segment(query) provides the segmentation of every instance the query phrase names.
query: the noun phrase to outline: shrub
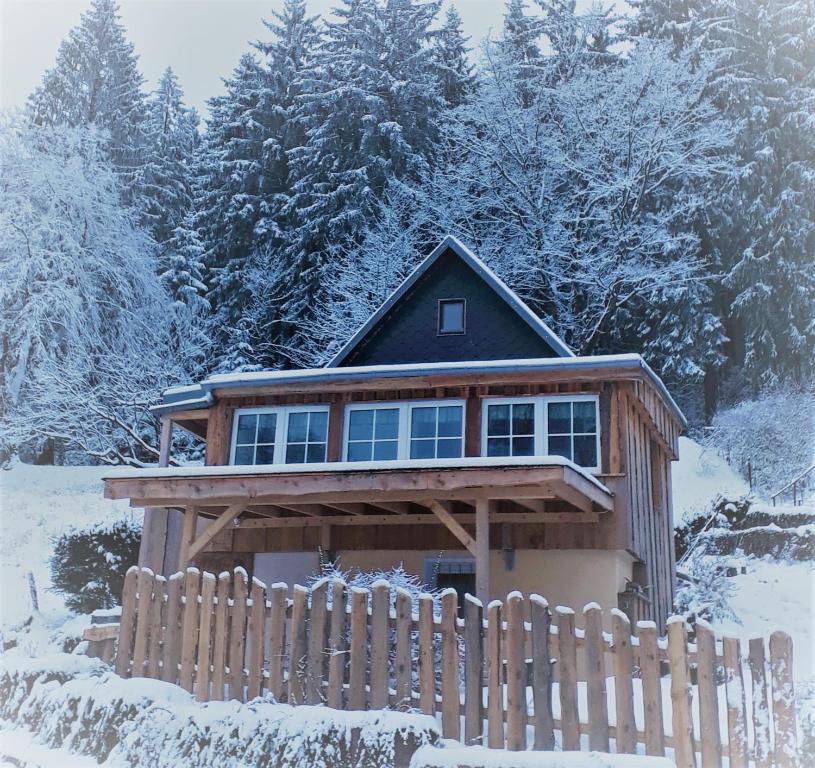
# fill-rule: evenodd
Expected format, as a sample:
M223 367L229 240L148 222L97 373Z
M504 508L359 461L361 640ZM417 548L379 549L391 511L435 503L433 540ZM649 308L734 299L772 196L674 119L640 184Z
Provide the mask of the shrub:
M66 604L72 610L86 614L100 608L111 608L120 602L126 570L137 562L140 539L140 529L131 520L123 520L110 524L105 524L82 530L71 530L56 539L50 563L54 591L64 596Z

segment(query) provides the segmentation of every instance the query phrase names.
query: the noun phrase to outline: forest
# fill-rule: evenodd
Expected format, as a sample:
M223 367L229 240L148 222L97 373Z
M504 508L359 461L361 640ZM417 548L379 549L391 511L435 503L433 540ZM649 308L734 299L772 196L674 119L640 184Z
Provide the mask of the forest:
M469 40L454 6L437 0L341 0L331 17L311 16L304 0L286 0L257 25L256 36L202 116L185 103L182 85L169 67L150 92L114 0L92 0L23 109L0 117L0 461L16 453L35 461L143 465L157 459L157 425L149 410L163 388L219 372L323 365L445 233L456 234L507 281L577 354L640 352L665 380L699 434L747 402L811 402L815 324L815 5L809 0L633 0L622 14L598 2L580 11L573 0L506 0L502 29L488 40Z

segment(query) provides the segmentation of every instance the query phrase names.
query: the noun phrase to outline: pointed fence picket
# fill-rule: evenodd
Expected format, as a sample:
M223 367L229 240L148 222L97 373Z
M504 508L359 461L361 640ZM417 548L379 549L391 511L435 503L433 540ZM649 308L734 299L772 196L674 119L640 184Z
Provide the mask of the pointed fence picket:
M339 582L321 582L310 588L249 581L243 569L217 576L191 568L168 579L135 567L126 574L114 667L119 676L151 677L180 685L201 701L232 699L243 701L264 695L293 704L323 704L340 709L411 708L439 718L444 737L508 749L585 749L672 756L679 768L791 766L796 765L797 751L791 640L784 632L773 632L768 645L760 638L750 640L744 657L739 639L717 637L710 626L699 620L693 638L683 618L671 617L666 638L659 638L653 622L640 622L633 629L626 615L614 609L607 618L597 604L588 604L581 614L560 606L552 613L546 600L536 595L527 598L517 592L486 607L467 594L461 617L456 594L448 589L438 600L424 594L413 605L409 594L378 581L369 592Z

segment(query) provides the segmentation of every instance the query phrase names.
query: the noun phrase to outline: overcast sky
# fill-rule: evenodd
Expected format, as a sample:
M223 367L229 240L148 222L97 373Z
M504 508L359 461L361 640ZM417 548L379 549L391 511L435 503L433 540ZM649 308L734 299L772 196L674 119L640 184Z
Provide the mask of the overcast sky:
M206 99L222 91L221 78L230 73L250 41L263 37L267 32L260 19L270 17L270 10L282 6L280 0L120 0L122 21L140 59L140 67L149 88L153 88L162 71L169 65L174 69L187 96L187 101L203 112ZM79 21L82 11L89 7L91 0L0 0L0 107L20 107L39 82L45 70L53 66L59 43ZM455 0L473 46L491 30L500 30L504 0ZM308 6L311 13L328 14L337 0L310 0Z

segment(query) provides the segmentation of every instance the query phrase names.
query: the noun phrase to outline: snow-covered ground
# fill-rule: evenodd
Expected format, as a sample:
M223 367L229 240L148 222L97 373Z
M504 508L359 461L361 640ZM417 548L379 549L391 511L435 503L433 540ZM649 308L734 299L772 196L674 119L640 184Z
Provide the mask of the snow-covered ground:
M49 624L64 619L68 613L61 597L52 591L49 561L53 548L53 539L72 527L84 527L127 517L137 520L141 519L141 511L129 509L127 502L103 499L101 478L105 471L104 467L70 467L36 466L16 462L8 469L0 469L0 621L0 626L9 626L26 619L31 613L26 573L33 573L38 593L40 612Z

